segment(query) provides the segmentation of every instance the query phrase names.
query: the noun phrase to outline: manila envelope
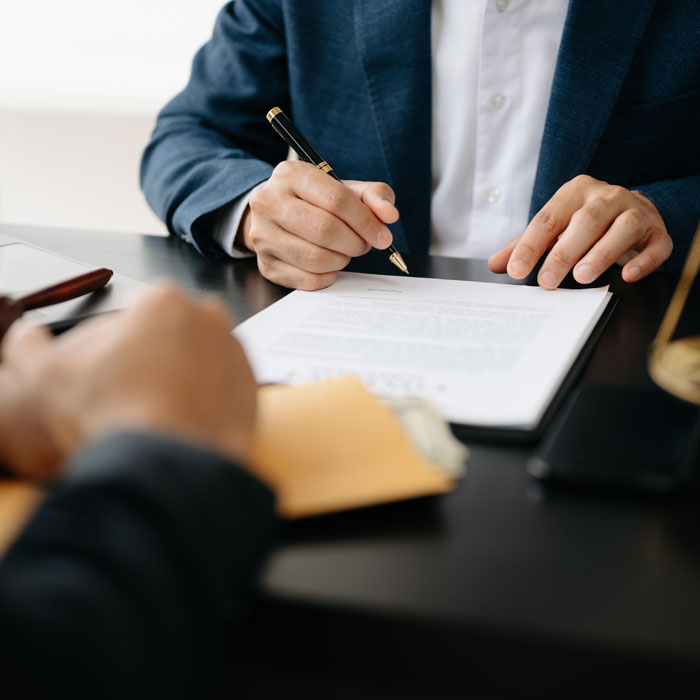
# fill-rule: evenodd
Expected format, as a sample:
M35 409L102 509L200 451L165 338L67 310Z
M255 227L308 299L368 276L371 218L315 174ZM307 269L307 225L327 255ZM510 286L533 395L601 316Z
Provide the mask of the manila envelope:
M275 385L260 388L258 395L258 424L251 457L254 473L275 487L277 494L277 510L283 517L296 518L451 491L455 488L455 481L425 459L406 434L392 411L366 390L360 381L352 376L298 387Z

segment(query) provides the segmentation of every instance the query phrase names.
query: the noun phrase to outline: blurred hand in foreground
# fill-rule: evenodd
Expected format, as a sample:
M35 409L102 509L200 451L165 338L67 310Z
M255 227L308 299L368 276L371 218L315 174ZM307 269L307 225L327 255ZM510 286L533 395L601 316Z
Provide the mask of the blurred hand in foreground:
M37 412L29 392L17 373L4 365L0 365L0 464L9 468L17 475L26 478L44 481L52 480L56 476L64 454L47 430Z
M161 284L135 300L131 306L121 312L90 320L53 340L48 330L17 321L2 342L3 371L16 388L15 408L25 407L14 418L6 408L0 415L26 434L27 454L8 459L9 466L26 475L52 476L49 466L86 443L116 430L136 429L180 437L208 447L239 463L246 460L252 437L256 404L256 384L241 346L231 334L233 322L223 305L212 297L193 301L169 284ZM43 471L27 468L32 454L31 439L35 428L48 445L43 452ZM0 425L0 435L9 428Z

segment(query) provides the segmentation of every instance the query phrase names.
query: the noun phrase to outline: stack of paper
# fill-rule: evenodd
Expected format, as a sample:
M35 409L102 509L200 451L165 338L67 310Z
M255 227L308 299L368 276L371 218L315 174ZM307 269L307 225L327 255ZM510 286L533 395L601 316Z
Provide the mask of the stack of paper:
M295 291L240 325L233 331L242 343L260 383L277 382L298 385L349 374L357 375L368 389L380 396L422 396L432 399L448 422L502 428L530 429L537 425L603 312L611 296L607 288L547 291L536 287L421 278L341 273L333 287L315 292Z

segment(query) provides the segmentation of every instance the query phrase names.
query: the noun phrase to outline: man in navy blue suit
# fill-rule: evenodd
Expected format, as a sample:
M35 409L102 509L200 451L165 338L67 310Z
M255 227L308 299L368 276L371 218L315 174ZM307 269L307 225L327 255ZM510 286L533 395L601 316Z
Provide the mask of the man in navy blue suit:
M700 139L696 124L700 110L700 7L695 0L569 0L483 0L467 3L457 0L355 0L348 2L273 0L236 0L221 10L211 39L197 54L188 86L163 109L142 162L142 185L149 201L171 231L192 242L204 255L256 256L262 275L289 288L316 289L329 285L351 258L393 242L400 251L488 258L490 269L523 279L542 261L537 280L546 289L556 288L570 270L579 282L590 283L615 262L621 265L623 280L635 282L665 263L679 267L700 215ZM285 162L287 149L265 122L265 113L276 105L285 110L345 180L344 186L305 163Z

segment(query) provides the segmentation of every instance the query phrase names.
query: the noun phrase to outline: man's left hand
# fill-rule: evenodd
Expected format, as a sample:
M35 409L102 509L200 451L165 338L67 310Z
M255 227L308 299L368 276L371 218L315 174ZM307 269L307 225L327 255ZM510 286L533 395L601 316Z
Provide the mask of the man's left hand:
M549 251L538 274L538 284L545 289L555 289L572 269L575 280L583 284L591 283L615 262L622 266L622 278L627 282L634 282L651 273L667 260L671 253L673 245L661 215L652 202L642 194L582 174L562 186L533 219L523 233L510 241L504 248L491 256L488 262L490 270L497 273L507 272L512 278L521 279L528 275L542 256Z

